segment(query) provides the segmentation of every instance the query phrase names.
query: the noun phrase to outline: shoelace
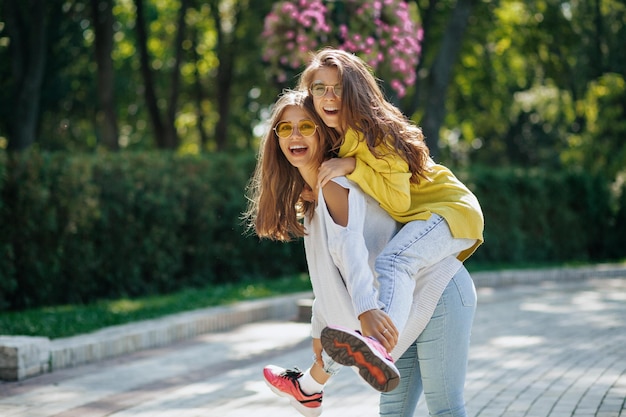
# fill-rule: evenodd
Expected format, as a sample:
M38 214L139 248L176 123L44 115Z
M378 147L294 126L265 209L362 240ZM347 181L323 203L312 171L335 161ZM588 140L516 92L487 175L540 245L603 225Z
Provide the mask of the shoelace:
M283 372L280 376L284 378L293 379L297 379L304 374L296 367L293 368L295 369L288 369Z

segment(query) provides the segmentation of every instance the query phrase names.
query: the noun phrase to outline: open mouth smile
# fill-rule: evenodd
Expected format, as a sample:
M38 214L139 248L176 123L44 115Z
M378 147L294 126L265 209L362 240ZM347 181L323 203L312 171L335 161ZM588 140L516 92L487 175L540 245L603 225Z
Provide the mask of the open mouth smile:
M303 145L294 145L289 147L291 154L296 155L300 155L306 153L308 149L308 147Z
M323 109L326 114L333 115L337 114L339 111L339 109L335 106L324 106Z

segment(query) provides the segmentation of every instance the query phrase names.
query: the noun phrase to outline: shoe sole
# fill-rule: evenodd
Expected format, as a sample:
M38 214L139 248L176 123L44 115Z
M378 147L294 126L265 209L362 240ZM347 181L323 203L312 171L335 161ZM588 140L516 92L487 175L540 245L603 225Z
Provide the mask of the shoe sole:
M303 405L291 395L280 390L271 384L268 380L264 378L267 385L275 394L281 397L287 398L290 400L290 404L301 414L307 417L319 417L322 413L322 406L314 408L310 408Z
M329 356L335 361L346 366L356 366L359 370L359 375L375 389L381 392L388 392L394 390L400 382L399 373L395 365L390 364L369 347L366 342L351 334L340 330L327 327L321 332L321 342L324 349Z

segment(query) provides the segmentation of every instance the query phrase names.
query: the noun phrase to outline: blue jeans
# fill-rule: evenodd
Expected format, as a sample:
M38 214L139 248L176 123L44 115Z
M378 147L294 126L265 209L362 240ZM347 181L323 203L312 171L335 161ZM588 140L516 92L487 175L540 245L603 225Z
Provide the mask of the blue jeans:
M461 268L449 283L441 297L431 319L423 332L396 363L401 375L400 385L393 391L381 394L380 401L380 416L393 417L413 417L419 399L423 391L430 416L467 417L463 395L466 375L471 329L476 306L476 293L472 279L465 268Z
M456 255L474 244L475 240L454 238L445 219L436 214L432 214L430 218L424 221L418 220L405 224L391 240L377 257L375 263L379 286L379 299L384 306L383 310L389 315L400 334L406 325L413 301L413 294L415 286L415 278L420 270L437 263L445 258Z

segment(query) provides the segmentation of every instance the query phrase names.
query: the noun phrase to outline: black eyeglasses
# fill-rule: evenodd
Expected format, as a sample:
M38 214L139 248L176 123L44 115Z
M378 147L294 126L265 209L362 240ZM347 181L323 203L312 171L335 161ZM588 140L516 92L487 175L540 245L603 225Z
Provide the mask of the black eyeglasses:
M337 97L341 97L342 91L342 87L340 84L332 85L326 85L321 82L314 82L310 88L311 94L316 97L321 97L325 95L328 88L332 90L334 95Z
M286 121L279 121L273 129L278 137L285 139L291 137L294 132L296 128L303 137L310 137L316 132L317 126L312 120L305 119L299 121L295 127L292 122Z

